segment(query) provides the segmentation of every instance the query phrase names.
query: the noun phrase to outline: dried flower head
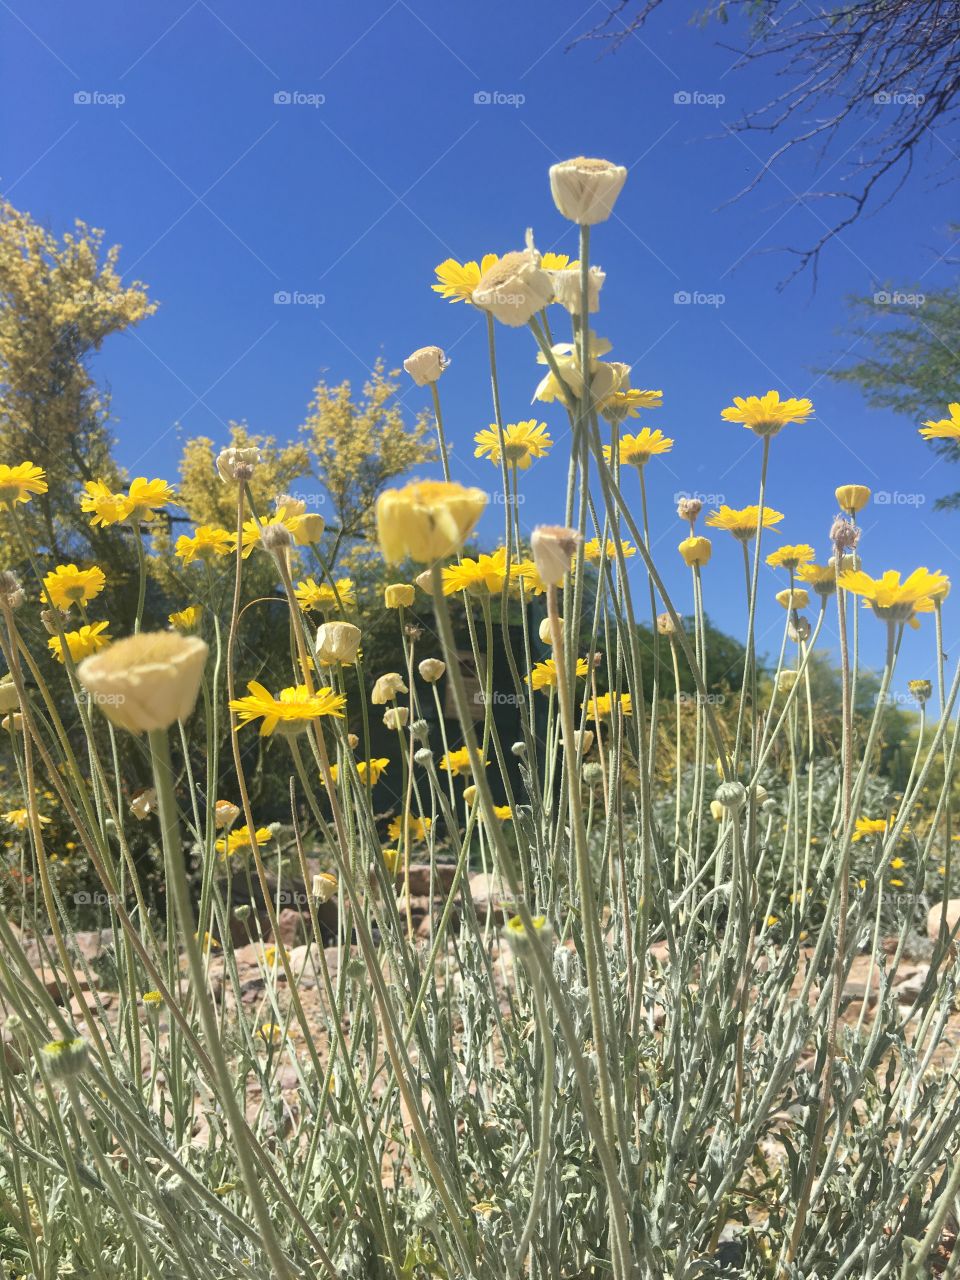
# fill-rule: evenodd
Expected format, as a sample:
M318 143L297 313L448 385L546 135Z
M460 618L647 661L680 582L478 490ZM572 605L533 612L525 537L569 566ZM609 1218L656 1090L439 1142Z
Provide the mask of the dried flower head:
M321 663L339 663L352 664L356 662L361 638L360 628L348 622L336 621L321 624L316 632L315 651Z
M426 346L416 350L404 360L403 367L418 387L435 384L451 362L439 346Z
M546 586L558 586L570 569L571 562L580 540L580 534L575 530L567 527L541 525L534 529L531 538L531 550L535 566L540 578Z
M208 646L202 639L174 632L145 632L119 640L81 662L77 674L82 685L90 692L94 701L113 724L134 733L166 729L177 721L185 721L193 711L208 654Z
M242 483L250 479L261 460L260 450L254 447L242 448L232 446L222 449L216 460L216 467L221 480L225 482L237 482Z
M446 671L446 664L442 660L435 658L425 658L419 664L418 668L420 676L427 682L433 684L440 680Z
M678 518L689 522L692 530L696 520L701 513L703 505L701 499L690 497L683 497L678 500L677 509Z
M540 256L531 246L523 250L507 253L483 274L472 296L473 303L510 327L521 327L553 300L553 287L552 275L540 266Z
M608 219L627 177L627 169L606 160L581 156L552 165L549 171L551 192L556 206L562 215L578 225L595 225Z
M395 672L390 672L382 675L376 679L371 695L371 703L375 705L384 705L395 700L398 693L408 693L408 689L401 675Z

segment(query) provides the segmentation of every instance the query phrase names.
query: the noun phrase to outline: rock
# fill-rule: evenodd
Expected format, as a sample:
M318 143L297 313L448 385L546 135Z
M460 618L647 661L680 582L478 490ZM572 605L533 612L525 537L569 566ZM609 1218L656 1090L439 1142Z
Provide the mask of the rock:
M429 896L431 887L431 864L421 864L411 863L409 871L411 898ZM447 895L453 883L455 872L455 866L448 863L434 863L432 881L436 895Z
M929 910L927 920L927 933L931 940L935 942L939 939L941 917L943 913L943 902L935 905ZM946 925L948 933L952 932L960 919L960 898L950 898L946 904ZM954 951L956 948L956 943L954 943Z
M278 924L276 936L271 940L276 943L280 943L289 948L300 942L305 923L303 914L299 909L291 907L282 907L278 913Z

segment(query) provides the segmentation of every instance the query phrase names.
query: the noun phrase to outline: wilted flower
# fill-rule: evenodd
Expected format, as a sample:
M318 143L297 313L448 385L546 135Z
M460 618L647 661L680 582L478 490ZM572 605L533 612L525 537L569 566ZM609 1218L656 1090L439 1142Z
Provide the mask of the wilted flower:
M419 664L418 668L420 676L427 682L432 684L437 682L444 675L446 668L446 664L442 660L435 658L425 658Z
M777 679L777 689L779 693L786 694L790 693L796 684L798 677L798 671L791 669L785 669L780 672Z
M157 811L158 799L156 789L149 787L138 790L131 799L129 808L132 814L141 822L145 820Z
M214 807L214 817L216 828L223 829L232 826L240 815L240 808L228 800L217 800Z
M608 219L627 177L627 169L602 159L580 156L551 166L549 172L551 192L556 206L562 215L578 225L595 225Z
M19 578L12 570L0 571L0 602L6 608L12 610L19 608L25 598L23 588Z
M419 388L436 383L450 362L442 349L437 346L426 346L416 350L404 360L403 367Z
M395 672L390 672L382 675L376 679L371 695L371 703L375 705L384 705L395 700L398 693L408 693L408 689L401 675Z
M837 516L832 523L829 534L830 540L838 553L842 554L855 549L861 536L861 529L844 516Z
M553 281L550 274L540 266L540 256L531 246L521 251L507 253L483 274L471 297L474 304L509 326L517 327L524 325L553 300Z
M535 528L531 536L531 550L536 569L545 586L558 586L570 569L571 562L580 540L580 534L575 530L561 526L548 526L542 525Z
M477 523L487 503L487 496L482 490L442 481L420 481L398 489L388 489L377 499L376 512L379 542L387 563L396 563L408 557L426 565L458 551Z
M333 874L326 871L313 875L311 890L313 898L321 905L327 903L336 895L338 888L338 878Z
M384 714L383 719L383 723L385 727L391 730L397 730L402 729L406 726L409 716L409 711L407 707L394 706L387 709Z
M356 662L361 638L360 628L348 622L339 621L322 623L316 632L315 651L321 663L340 663L351 664Z
M208 653L208 646L203 640L173 632L139 633L115 642L105 650L85 659L78 668L78 678L113 725L136 733L167 729L173 722L186 720L193 711Z
M216 461L217 470L221 480L225 482L236 481L241 483L248 480L252 477L254 470L261 460L260 450L255 447L240 448L231 446L223 449L218 455Z
M692 529L702 509L702 502L699 498L683 497L678 500L677 511L678 517L689 522Z
M676 635L676 627L672 617L667 611L658 615L656 619L656 625L658 633L672 638Z
M554 301L560 304L572 315L582 315L581 282L580 268L578 263L576 266L550 272L554 291ZM596 265L588 268L588 312L593 313L599 311L599 294L606 277L604 272Z

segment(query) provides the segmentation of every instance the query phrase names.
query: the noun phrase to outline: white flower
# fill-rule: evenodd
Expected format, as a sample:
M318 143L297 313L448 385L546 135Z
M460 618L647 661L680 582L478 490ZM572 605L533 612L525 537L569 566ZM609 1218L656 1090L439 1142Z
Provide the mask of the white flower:
M446 664L442 660L434 658L425 658L419 664L418 670L422 678L429 683L436 683L444 675L446 668Z
M408 722L409 712L408 708L404 707L395 706L387 709L384 714L383 719L383 723L385 727L391 730L403 729Z
M186 720L194 709L208 653L208 645L200 638L175 632L151 632L138 634L117 641L81 662L77 672L79 680L92 696L93 701L115 726L137 733L166 729L179 720Z
M258 448L239 448L231 446L221 450L216 460L216 465L219 476L225 482L246 480L250 478L254 469L262 459Z
M397 693L407 693L408 689L401 675L393 671L380 676L376 681L371 696L371 702L375 705L384 705L395 700Z
M144 821L157 810L157 791L153 788L143 788L135 793L130 802L130 811L140 822Z
M570 563L581 537L576 530L559 526L537 526L531 536L531 549L537 571L544 584L548 586L558 586L570 568Z
M550 271L554 287L555 301L561 305L572 315L580 315L582 310L581 295L581 279L579 267ZM593 313L599 311L599 294L605 280L605 274L598 266L591 266L588 272L588 312Z
M627 177L626 168L601 159L577 157L551 166L549 172L551 191L556 207L565 217L579 225L591 226L608 219Z

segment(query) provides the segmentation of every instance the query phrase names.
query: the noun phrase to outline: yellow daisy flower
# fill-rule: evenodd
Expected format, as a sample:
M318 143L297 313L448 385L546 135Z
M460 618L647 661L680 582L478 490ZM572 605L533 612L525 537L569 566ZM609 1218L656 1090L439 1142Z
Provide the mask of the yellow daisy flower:
M112 637L107 634L108 620L82 626L77 630L66 632L64 636L71 659L75 663L104 648L111 642ZM48 641L48 647L60 663L64 661L60 636L53 636Z
M215 850L227 860L236 854L252 847L252 841L249 827L245 825L231 831L224 837L215 841ZM256 829L255 836L258 847L263 844L269 842L273 837L272 831L265 827Z
M603 398L599 407L603 416L612 422L619 422L629 418L638 418L641 409L662 407L663 391L628 387L615 390ZM667 450L657 450L657 452L664 452Z
M22 808L8 811L0 816L3 820L15 828L21 830L25 829L29 824L29 812L26 808ZM49 825L52 820L48 817L42 815L38 815L38 820L41 825Z
M0 507L7 508L30 501L32 496L46 493L48 488L45 477L46 473L42 468L29 461L14 465L0 464Z
M861 817L856 820L852 840L856 842L874 835L884 835L889 827L886 819L872 819L865 817ZM891 821L895 820L895 815L891 815Z
M445 754L440 761L440 769L448 772L455 776L469 775L471 771L469 755L467 748L463 747ZM484 761L484 767L489 767L489 762Z
M773 568L781 567L791 570L795 570L813 560L814 556L814 549L805 543L780 548L766 557L766 563Z
M813 563L801 565L796 572L799 580L810 586L822 597L830 596L836 589L836 572L833 565L821 565Z
M168 615L168 620L175 629L182 631L191 631L196 629L199 624L203 609L201 605L192 605Z
M276 699L260 682L252 681L247 684L248 696L232 700L228 704L230 710L236 712L242 726L261 719L260 736L269 736L280 726L282 732L301 732L312 721L328 715L343 719L346 697L327 686L311 692L306 685L284 688Z
M949 418L939 420L927 420L919 430L919 434L926 439L946 439L956 441L960 440L960 403L953 402L948 405Z
M500 822L512 821L513 817L512 811L509 805L493 805L493 811L494 815Z
M742 509L734 509L723 504L718 511L712 512L706 521L706 525L730 531L739 541L746 542L756 535L760 512L756 505L746 507ZM765 506L763 510L762 521L763 529L773 529L783 518L783 514Z
M355 584L352 579L345 577L336 580L336 593L332 586L325 583L319 585L312 576L295 585L294 593L301 610L319 612L356 606Z
M550 658L535 665L528 678L534 691L538 691L555 688L558 681L558 673L555 659ZM576 667L576 677L581 678L586 677L588 670L587 658L577 658Z
M296 517L287 517L286 509L281 507L268 518L263 520L252 518L244 523L242 535L242 557L245 561L255 548L261 545L262 533L265 528L282 527L293 537Z
M589 562L599 564L603 555L608 559L615 559L617 552L617 543L612 539L607 540L604 551L602 553L599 537L584 543L583 551L585 559ZM628 540L622 539L622 550L624 558L629 558L636 555L636 549Z
M421 818L411 814L407 821L407 829L412 840L425 842L433 821L429 818ZM401 816L397 815L390 822L388 826L388 837L394 841L399 841L403 833L403 821Z
M902 583L899 571L888 570L878 579L873 579L863 570L846 570L840 574L837 581L840 588L863 597L878 618L889 622L910 623L915 612L931 612L934 607L934 600L943 596L949 588L949 578L937 571L932 572L924 567L915 570Z
M75 564L57 566L43 581L47 594L55 607L66 610L74 604L86 603L96 597L104 588L106 579L103 572L97 565L81 571Z
M481 554L475 559L466 556L457 564L444 567L442 571L444 595L451 595L461 591L467 591L477 596L484 593L499 594L502 590L507 571L505 548L500 548L491 555Z
M479 263L474 260L461 263L450 257L435 268L437 283L431 285L432 290L451 302L472 302L472 294L477 287L482 275L499 261L498 254L485 254ZM540 265L545 270L571 269L579 266L579 262L570 262L567 255L544 253Z
M138 524L153 521L156 510L176 501L175 491L166 481L159 479L148 480L144 477L137 477L130 484L126 500L128 506L127 517Z
M369 761L370 786L376 786L381 776L390 763L389 758L374 758ZM368 772L368 761L358 761L356 766L360 781L366 784ZM336 784L339 776L339 767L334 763L330 768L333 780Z
M546 591L546 585L542 579L534 561L530 559L524 559L511 567L511 586L514 586L514 578L518 579L516 584L522 583L525 594L536 596L543 595Z
M726 421L740 424L753 431L760 436L773 436L785 426L794 423L805 424L814 411L810 400L805 398L791 398L781 401L778 391L771 390L762 396L734 397L734 404L722 411L721 417Z
M210 525L202 525L197 527L193 535L181 535L177 540L175 546L175 555L183 561L185 566L192 564L197 558L209 563L218 557L229 555L235 548L236 535L224 529Z
M596 698L591 698L587 705L587 718L594 720L606 719L611 715L613 707L613 695L609 692L600 695ZM619 700L620 711L625 716L632 716L632 695L627 692L621 694Z
M657 429L652 431L645 427L637 435L625 434L620 438L618 450L620 466L629 465L641 468L654 456L672 451L674 440L665 436L661 430ZM603 453L608 465L612 459L612 446L603 446Z
M125 494L112 492L105 482L98 480L85 482L84 488L85 496L81 497L80 504L82 512L91 514L91 522L93 526L107 527L125 521L130 513L129 502Z
M536 418L506 425L503 431L503 457L523 471L529 468L533 460L546 456L553 444L545 423L537 423ZM501 461L501 448L500 435L495 424L491 424L490 428L479 431L474 438L477 447L474 454L476 458L488 457L492 464L499 466Z

